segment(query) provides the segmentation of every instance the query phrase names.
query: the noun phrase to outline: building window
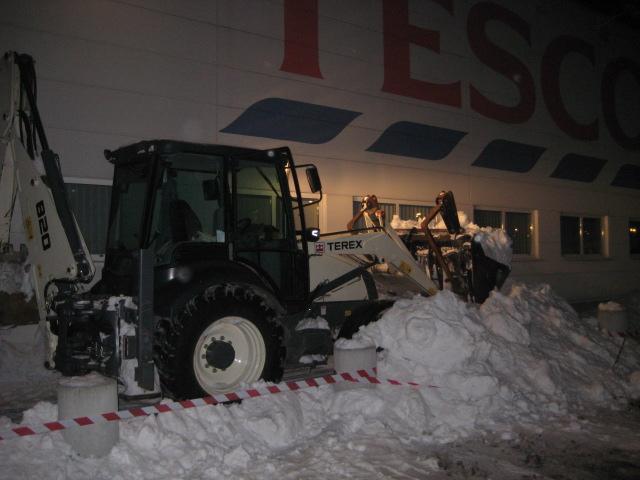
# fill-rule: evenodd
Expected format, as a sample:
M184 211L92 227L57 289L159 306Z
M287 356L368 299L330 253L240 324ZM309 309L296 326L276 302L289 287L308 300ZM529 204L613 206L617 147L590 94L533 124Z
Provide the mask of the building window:
M429 214L432 208L432 207L421 205L399 204L399 216L401 220L417 220L418 217L426 218Z
M572 216L562 215L560 220L561 222L561 251L562 255L598 255L602 254L602 239L603 235L602 224L602 219L595 217Z
M515 212L495 210L474 209L474 222L481 227L501 228L505 230L512 240L513 254L532 255L532 239L534 229L532 219L532 214L529 212Z
M629 231L630 255L640 255L640 221L636 220L630 220L629 223Z
M507 233L511 238L513 242L513 254L531 254L531 248L533 228L530 213L514 212L505 212L505 229Z
M106 243L111 194L111 186L102 184L76 183L66 183L67 193L71 209L75 216L90 253L94 255L104 255Z
M503 228L502 212L500 211L474 209L474 222L479 226L484 227L499 228Z

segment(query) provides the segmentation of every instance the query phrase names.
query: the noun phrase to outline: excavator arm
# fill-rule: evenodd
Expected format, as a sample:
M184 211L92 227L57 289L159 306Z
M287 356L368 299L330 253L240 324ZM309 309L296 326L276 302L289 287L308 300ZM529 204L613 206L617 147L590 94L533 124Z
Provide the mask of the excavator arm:
M10 243L12 218L18 203L21 213L25 240L28 250L32 279L41 320L46 317L48 299L53 293L50 287L69 288L80 282L89 282L93 277L95 270L90 255L69 204L57 154L50 149L37 106L37 91L33 58L8 51L0 62L0 245Z

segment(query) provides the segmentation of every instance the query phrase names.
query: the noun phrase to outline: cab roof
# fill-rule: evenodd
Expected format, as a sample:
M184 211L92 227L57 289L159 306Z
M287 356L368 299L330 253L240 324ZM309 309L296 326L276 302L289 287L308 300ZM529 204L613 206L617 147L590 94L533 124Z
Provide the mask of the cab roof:
M104 151L105 158L114 165L131 162L137 155L155 152L162 154L187 153L226 156L238 156L253 155L267 152L269 150L260 150L226 145L206 144L195 143L162 139L157 140L147 140L124 146L113 151L109 150Z

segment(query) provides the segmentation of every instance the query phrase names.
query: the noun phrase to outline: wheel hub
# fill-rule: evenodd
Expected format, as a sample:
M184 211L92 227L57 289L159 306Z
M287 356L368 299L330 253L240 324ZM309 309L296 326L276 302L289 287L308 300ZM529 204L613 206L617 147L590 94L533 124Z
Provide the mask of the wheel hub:
M206 353L205 353L207 364L216 369L225 370L230 366L231 366L235 358L236 353L232 345L228 342L214 339L206 348Z
M266 357L265 343L258 327L251 321L243 317L230 315L218 319L207 326L200 335L196 343L193 353L193 369L196 380L202 389L209 394L226 393L234 390L243 383L252 383L259 379L265 365Z

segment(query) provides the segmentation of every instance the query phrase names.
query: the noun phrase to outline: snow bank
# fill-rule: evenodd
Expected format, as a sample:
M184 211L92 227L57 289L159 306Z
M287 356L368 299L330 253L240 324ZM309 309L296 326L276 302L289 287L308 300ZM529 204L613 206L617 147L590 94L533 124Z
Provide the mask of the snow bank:
M614 374L611 368L615 360L619 344L603 336L594 328L580 319L570 306L545 285L533 288L515 284L508 293L493 292L490 298L480 307L459 301L450 291L444 291L433 297L399 300L378 322L362 329L353 337L359 341L368 340L385 349L385 357L377 364L382 376L438 385L439 389L421 389L422 396L434 415L435 440L451 440L497 423L538 421L550 414L563 414L587 406L621 406L637 390L626 379L640 368L638 358L627 356Z
M424 445L449 442L487 431L508 432L514 423L552 421L558 415L575 412L581 407L621 405L631 395L640 394L640 365L634 345L628 347L615 370L611 369L620 343L617 340L599 335L594 323L581 321L568 305L547 287L512 286L507 293L494 292L482 306L465 304L447 290L428 298L418 297L399 301L383 315L382 320L363 328L355 336L355 342L372 344L385 348L377 363L381 376L417 381L424 385L419 389L386 386L337 392L329 386L246 401L232 406L206 407L121 423L121 440L105 459L79 459L62 440L59 432L0 444L0 463L7 478L140 478L139 479L207 478L370 478L383 472L383 476L415 478L415 473L430 471ZM56 406L44 402L25 413L24 423L38 423L56 418ZM408 464L413 470L414 477L401 474ZM0 418L0 429L9 425L9 420Z

